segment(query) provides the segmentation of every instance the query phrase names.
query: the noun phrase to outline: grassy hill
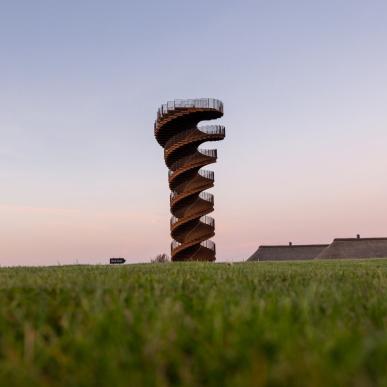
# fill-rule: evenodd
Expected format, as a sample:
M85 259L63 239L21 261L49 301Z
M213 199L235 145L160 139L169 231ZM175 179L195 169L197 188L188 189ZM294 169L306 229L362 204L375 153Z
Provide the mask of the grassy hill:
M120 267L98 266L75 266L44 268L0 268L0 386L168 386L172 385L193 386L366 386L387 385L387 260L364 261L243 263L234 265L197 263L132 265Z

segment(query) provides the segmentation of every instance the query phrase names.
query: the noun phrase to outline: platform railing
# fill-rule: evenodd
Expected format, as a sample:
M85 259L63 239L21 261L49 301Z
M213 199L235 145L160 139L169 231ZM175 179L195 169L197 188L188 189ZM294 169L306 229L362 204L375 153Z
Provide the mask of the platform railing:
M215 223L215 219L209 216L203 216L199 218L200 222L201 222L212 227L214 227ZM172 216L170 220L170 222L171 226L177 223L180 219L175 216Z
M180 109L192 108L196 108L213 109L219 111L223 113L223 104L220 100L209 98L203 98L199 99L190 99L182 100L180 99L172 101L168 101L167 103L162 105L158 110L157 115L157 119L159 119L170 112Z
M204 126L198 127L199 131L200 131L206 134L225 134L225 127L222 125L208 125Z
M178 222L179 220L180 219L175 216L172 216L170 220L170 224L171 226Z
M198 152L191 155L185 157L173 163L170 167L169 173L169 177L171 177L174 172L175 171L181 167L189 164L194 161L200 161L202 160L202 156L212 157L213 158L217 158L217 151L212 149L213 150L203 150L199 149Z
M165 147L167 149L173 146L181 141L185 139L192 140L197 136L198 136L202 133L212 135L225 135L225 127L221 125L209 125L196 128L189 129L178 133L172 137L166 142Z
M171 245L171 250L173 250L182 245L181 244L181 243L175 240L172 240Z
M216 246L215 248L215 244L214 242L210 240L208 240L201 242L200 245L209 249L215 252Z
M199 170L198 174L203 177L210 180L214 181L214 173L213 171L205 170Z
M206 215L207 216L203 216L199 218L200 222L201 222L212 227L215 227L215 222L214 218L211 217Z
M171 191L170 194L170 203L172 203L178 195L185 193L183 192L180 193L176 191ZM199 186L203 186L205 185L204 183ZM196 190L196 189L197 188L193 189Z
M214 204L214 195L210 193L206 192L202 192L199 194L199 198L206 201L211 203Z
M206 241L201 242L200 245L211 250L215 252L216 248L216 247L214 242L210 240L206 240ZM175 250L177 248L182 245L181 243L175 240L172 240L171 245L171 251Z
M214 195L210 193L206 192L201 192L198 197L200 199L212 204L214 204ZM183 218L179 218L173 215L170 220L170 225L172 226L182 219ZM192 203L191 207L192 207L197 203L197 199ZM201 211L203 211L202 209Z
M202 154L203 155L211 157L217 158L217 149L198 149L198 152Z

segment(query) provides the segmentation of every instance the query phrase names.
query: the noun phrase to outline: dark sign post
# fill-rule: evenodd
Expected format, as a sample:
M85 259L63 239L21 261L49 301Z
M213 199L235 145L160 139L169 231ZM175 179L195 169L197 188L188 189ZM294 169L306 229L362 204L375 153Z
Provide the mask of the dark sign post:
M122 264L126 262L127 261L123 258L110 258L110 264Z

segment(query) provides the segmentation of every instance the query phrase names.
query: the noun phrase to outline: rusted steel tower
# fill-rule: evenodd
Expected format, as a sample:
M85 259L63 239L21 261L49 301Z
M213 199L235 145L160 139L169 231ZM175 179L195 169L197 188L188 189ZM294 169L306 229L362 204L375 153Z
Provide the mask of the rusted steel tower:
M213 218L207 215L214 210L214 198L212 194L204 191L214 186L214 172L200 169L208 164L215 163L217 158L217 149L198 149L203 142L223 140L225 136L225 128L220 125L197 126L200 121L216 119L223 116L223 103L215 99L191 99L189 100L175 100L162 105L158 111L154 128L156 140L164 149L164 157L166 165L169 169L170 207L172 215L170 223L171 235L173 239L171 246L171 256L173 261L214 261L216 251L214 242L209 239L215 235L215 223Z

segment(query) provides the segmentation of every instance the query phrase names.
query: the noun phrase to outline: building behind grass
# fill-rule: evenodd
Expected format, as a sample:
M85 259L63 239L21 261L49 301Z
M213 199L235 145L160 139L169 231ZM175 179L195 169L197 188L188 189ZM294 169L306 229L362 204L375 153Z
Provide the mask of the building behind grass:
M353 259L376 258L387 258L387 238L361 238L337 238L315 258L319 259Z
M292 243L285 245L266 245L260 246L254 254L247 259L249 261L284 261L301 260L324 259L356 259L379 258L387 258L387 238L361 238L358 234L357 238L337 238L330 244L293 245Z
M298 260L310 260L316 258L323 250L329 246L328 244L302 245L294 245L290 242L289 245L266 245L260 246L254 254L248 258L248 261L275 261Z

